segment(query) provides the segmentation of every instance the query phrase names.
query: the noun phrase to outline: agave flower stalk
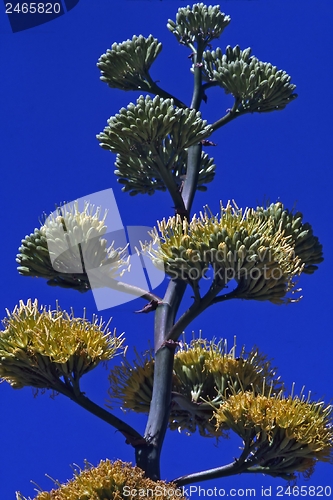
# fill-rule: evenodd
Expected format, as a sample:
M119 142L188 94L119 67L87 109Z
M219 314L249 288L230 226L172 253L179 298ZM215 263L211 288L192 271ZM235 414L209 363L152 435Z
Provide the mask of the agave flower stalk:
M283 304L300 301L295 280L303 273L312 274L323 259L321 244L301 214L288 211L280 202L263 207L241 209L229 202L215 217L207 207L198 215L190 216L196 190L204 190L215 174L215 163L201 148L215 144L208 139L214 131L244 113L260 113L283 109L297 97L291 78L286 72L253 56L250 48L243 50L238 46L213 50L212 44L223 32L231 20L218 7L199 3L178 9L175 21L169 20L168 27L179 43L191 49L189 57L194 84L190 107L159 87L150 77L150 69L163 47L156 38L139 36L113 45L98 61L102 80L112 88L141 92L139 98L110 118L105 128L97 137L102 147L116 154L115 173L125 192L134 195L168 191L173 201L175 216L159 221L151 235L152 241L143 247L157 266L165 269L171 281L162 300L148 292L138 293L151 301L142 311L155 311L154 350L132 364L125 361L111 372L109 397L121 400L124 407L149 414L144 436L91 401L80 391L79 378L100 362L108 359L110 332L101 334L94 320L89 327L84 317L79 323L84 332L77 336L75 345L64 334L64 341L47 322L47 313L56 325L68 322L76 335L76 318L59 311L38 310L38 305L22 304L10 316L0 337L0 375L15 387L27 385L57 390L118 429L135 448L136 462L155 485L160 478L160 455L167 427L208 437L223 437L232 430L243 440L244 447L240 457L231 464L178 478L177 485L241 473L264 473L291 481L298 472L309 476L316 462L331 460L333 445L330 407L303 397L283 396L281 383L269 361L254 348L248 353L243 349L238 357L221 341L197 339L188 344L179 342L180 335L193 319L210 306L234 298ZM130 268L126 248L107 247L105 217L88 204L83 210L62 208L39 229L23 240L18 259L20 274L46 278L49 284L77 289L83 293L93 287L88 272L107 269L95 286L107 286L125 291L126 285L117 279ZM91 469L76 474L72 489L59 484L59 498L114 497L133 478L138 478L137 471L107 462L90 475ZM219 86L234 97L233 107L211 125L203 119L199 110L209 88ZM176 318L187 284L192 287L194 299L190 307ZM94 488L79 489L86 474ZM41 491L37 500L50 499L53 494ZM27 317L34 327L17 328ZM208 292L202 292L203 279L210 279ZM129 286L128 292L135 295L141 290ZM236 287L231 291L225 289L233 279ZM46 320L46 329L38 329ZM140 481L134 485L148 486Z

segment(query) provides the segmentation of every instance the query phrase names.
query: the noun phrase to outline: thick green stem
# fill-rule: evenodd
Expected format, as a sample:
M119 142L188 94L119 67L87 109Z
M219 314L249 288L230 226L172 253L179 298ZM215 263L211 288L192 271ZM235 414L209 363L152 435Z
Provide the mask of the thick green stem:
M204 47L201 42L198 42L198 47L196 52L193 56L194 72L194 89L191 103L190 107L199 111L202 100L203 95L202 84L202 56Z
M190 211L194 198L198 182L200 163L201 157L202 147L201 143L191 146L188 150L188 160L187 167L186 178L184 182L183 190L182 194L186 210L189 218Z
M198 182L200 164L202 149L201 143L189 147L188 152L188 156L186 176L184 183L182 194L186 209L186 213L189 219L190 212L193 202ZM198 47L198 51L194 56L194 90L191 104L191 108L199 110L202 100L203 95L202 86L202 69L200 65L202 61L202 49Z
M236 298L238 298L237 295L237 288L231 292L228 293L214 298L211 304L212 305L229 300Z
M136 457L137 465L143 469L148 477L154 480L160 479L160 455L168 423L171 399L174 352L176 346L175 342L168 342L169 334L173 327L178 309L186 288L186 283L181 281L175 281L169 283L163 302L156 309L154 341L155 345L155 353L153 391L148 420L145 432L146 445L136 447ZM174 201L177 212L189 218L194 195L197 185L198 174L201 151L201 145L196 145L189 149L187 168L187 173L183 188L183 196L179 191L175 192L174 186L167 178L165 183ZM201 67L199 63L195 68L194 88L191 108L199 109L202 98ZM201 62L202 49L196 59L196 62ZM157 162L161 161L157 154L156 158ZM158 168L162 170L162 164ZM173 340L178 340L174 336Z
M160 157L159 153L153 144L152 146L152 150L154 157L154 161L156 164L159 172L164 183L172 198L174 204L174 208L175 208L177 212L182 213L185 211L184 201L178 187L173 178L169 170L168 170Z
M217 81L211 81L204 83L202 86L202 90L204 91L208 89L219 85Z
M92 401L81 393L80 395L75 397L71 399L79 405L87 410L91 413L103 420L114 427L124 435L129 443L135 445L136 440L141 440L144 438L136 430L122 420L117 417L104 409Z
M213 479L230 476L241 473L246 472L252 464L246 461L246 459L250 452L250 446L248 442L244 443L244 448L239 458L232 463L219 467L202 471L179 477L173 481L179 486L184 486L188 484Z
M186 283L181 280L176 281L170 281L162 303L158 307L155 314L155 329L154 338L155 352L157 352L163 345L166 339L166 334L170 331L174 324L175 318L183 296L186 288Z
M239 113L234 113L231 111L224 116L215 122L211 125L214 131L220 128L239 116Z
M160 459L161 451L167 427L171 401L172 381L172 373L175 347L166 345L156 351L154 369L154 383L153 392L148 421L145 432L146 446L136 448L136 457L137 465L145 471L147 476L154 480L160 480Z
M212 124L213 131L215 131L220 128L227 124L231 121L238 117L247 113L251 111L250 110L244 109L241 103L240 99L236 98L233 107L229 110L227 114Z
M154 368L154 381L153 392L149 415L145 433L146 445L136 447L136 462L138 466L145 470L147 476L155 480L160 479L160 455L165 434L167 427L171 401L173 359L174 355L175 345L164 345L166 334L172 327L174 323L175 317L186 288L186 283L182 281L170 281L163 301L157 308L155 315L155 336L154 341L156 354Z

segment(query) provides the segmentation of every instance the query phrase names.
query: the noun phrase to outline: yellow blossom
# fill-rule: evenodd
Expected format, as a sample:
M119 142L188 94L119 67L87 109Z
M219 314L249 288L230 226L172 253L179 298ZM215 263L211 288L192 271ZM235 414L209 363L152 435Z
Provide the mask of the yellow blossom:
M14 308L13 312L7 312L8 317L3 320L5 329L0 332L0 377L8 382L13 388L21 388L25 386L31 386L37 388L49 388L57 390L59 380L63 377L68 381L77 380L103 361L107 361L114 357L122 348L123 340L122 335L117 337L115 331L111 334L106 324L94 317L91 323L85 318L75 318L73 312L69 313L61 310L59 306L54 310L39 305L37 299L33 303L30 298L26 304L22 301Z
M135 500L145 493L152 498L160 498L166 500L180 500L184 499L182 492L174 483L168 483L164 481L154 481L144 477L144 472L138 467L133 467L130 463L126 463L119 460L112 462L108 460L100 462L96 468L87 463L83 470L76 470L73 479L64 484L57 483L58 488L54 489L49 492L44 491L40 491L35 498L35 500L111 500ZM16 493L16 500L32 500L26 498L20 493Z

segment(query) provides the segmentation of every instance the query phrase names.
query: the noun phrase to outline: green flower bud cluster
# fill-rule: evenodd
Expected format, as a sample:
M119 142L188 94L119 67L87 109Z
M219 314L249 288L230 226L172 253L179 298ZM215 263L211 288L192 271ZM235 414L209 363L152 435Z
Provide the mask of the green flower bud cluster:
M220 5L210 6L205 5L202 3L198 3L190 7L190 6L179 8L177 13L175 22L170 19L168 20L167 27L176 37L178 42L193 48L193 43L196 42L204 46L208 44L214 39L218 39L231 20L230 16L226 15L220 11Z
M74 478L63 485L56 481L57 488L48 492L40 490L34 500L121 500L134 499L137 495L133 496L131 492L151 492L156 491L160 500L185 500L185 498L181 493L181 489L177 489L176 483L161 481L162 480L154 481L145 477L144 472L138 467L120 460L113 462L109 460L99 462L98 466L94 467L86 461L84 469L78 468L74 468ZM29 500L20 493L16 493L16 500Z
M307 479L313 473L315 462L320 461L333 461L333 431L331 414L332 406L325 406L323 402L311 402L303 397L291 397L285 398L280 395L259 395L249 392L240 392L231 396L216 410L215 415L217 426L228 427L242 438L244 443L243 462L248 462L247 472L262 473L288 480L296 480L296 472L302 472Z
M172 389L172 403L169 420L170 429L193 433L198 429L200 434L206 437L219 436L223 434L223 428L216 429L216 422L214 418L214 408L218 408L230 395L239 391L248 390L266 394L279 392L282 387L279 377L276 377L276 369L272 367L269 361L254 348L249 354L243 348L239 356L235 356L236 344L229 352L226 341L220 340L217 344L214 340L208 341L200 338L192 340L190 344L182 343L180 349L175 353ZM152 396L154 368L154 360L150 351L141 359L138 355L133 364L126 361L111 371L109 395L111 400L118 399L123 407L138 412L148 413Z
M152 243L142 246L157 267L162 268L174 279L182 279L195 288L201 279L207 279L207 273L211 268L214 274L213 279L218 285L223 287L233 278L239 283L239 287L229 294L233 297L260 300L268 300L274 303L290 302L290 298L286 296L287 292L292 291L295 285L293 278L301 273L304 265L295 253L294 243L290 237L285 235L280 226L275 224L271 217L262 217L262 210L245 209L244 214L241 209L228 203L226 207L221 206L221 217L213 216L207 210L198 217L194 216L190 222L182 220L178 215L158 223L158 228L151 233Z
M198 143L212 133L212 127L206 121L201 119L201 113L189 108L180 108L174 107L173 99L164 99L160 97L140 96L136 104L130 103L126 108L122 108L118 114L108 120L108 126L97 137L102 148L118 153L115 172L124 186L123 190L128 191L133 195L140 193L153 194L155 190L165 190L164 178L167 171L171 173L178 185L180 175L184 175L186 155L183 151L191 146ZM202 155L200 176L198 184L200 187L205 182L209 182L212 178L211 172L215 169L207 156ZM182 163L181 174L178 162Z
M18 270L21 275L46 278L48 285L75 289L81 292L87 292L91 287L86 270L95 269L101 266L107 268L109 277L119 277L128 267L128 256L125 260L126 249L114 249L113 244L107 248L107 240L101 237L108 231L105 222L107 211L102 218L99 207L95 211L95 207L86 202L83 211L79 210L77 201L72 206L67 204L58 209L58 215L53 215L47 218L45 224L23 239L16 260L19 264ZM94 283L94 287L102 286L98 283Z
M279 70L270 63L263 62L251 55L251 48L241 51L238 45L234 48L227 46L225 55L219 48L215 51L207 51L203 53L204 69L204 76L207 80L217 82L227 93L231 93L235 97L239 110L253 112L265 112L284 109L288 103L295 99L298 95L294 93L296 86L290 83L292 78L283 70Z
M108 330L109 322L106 326L94 316L92 323L84 318L75 318L73 312L69 314L58 307L54 310L39 306L37 299L33 302L29 299L25 305L22 300L12 313L7 310L8 317L3 320L4 330L0 332L0 377L5 380L14 388L21 388L25 386L30 386L35 388L52 389L57 392L61 392L62 385L66 382L67 387L97 366L100 362L112 359L117 353L122 351L123 338Z
M115 175L118 177L118 182L124 185L121 191L128 192L132 196L139 194L147 194L152 195L156 190L166 191L165 183L159 171L147 162L138 157L131 156L117 155ZM163 148L160 152L163 164L166 165L174 180L179 190L186 176L187 166L187 149L178 154L173 153L172 140L165 139ZM199 168L199 172L197 190L206 192L207 188L205 185L214 179L216 166L213 159L208 156L205 152L202 152Z
M126 155L130 154L142 156L145 146L149 149L151 144L157 148L166 137L172 136L174 151L178 153L196 143L209 136L212 132L211 126L207 125L207 121L201 119L201 113L193 109L188 108L184 109L174 107L173 99L164 99L159 96L152 98L148 95L139 97L136 104L131 103L125 108L121 108L118 114L108 120L108 126L97 137L103 148Z
M141 36L133 36L132 40L125 41L119 44L115 43L98 60L97 66L101 71L101 80L107 83L109 87L116 88L127 91L130 90L150 90L150 82L149 69L156 58L162 49L162 44L150 34L148 38Z
M323 248L318 239L318 237L314 236L310 223L302 223L303 215L300 211L294 214L287 209L285 209L282 203L278 202L279 203L272 204L264 210L262 207L257 207L257 213L262 213L265 218L270 218L273 222L275 228L279 226L283 231L285 236L289 236L295 245L294 252L304 265L302 272L306 274L311 274L318 269L317 265L323 261Z

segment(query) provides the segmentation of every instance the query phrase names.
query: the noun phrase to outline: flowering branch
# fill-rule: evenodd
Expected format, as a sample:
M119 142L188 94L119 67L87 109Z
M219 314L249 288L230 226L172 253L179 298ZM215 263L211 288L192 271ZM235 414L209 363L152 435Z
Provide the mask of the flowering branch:
M241 473L246 471L246 467L242 464L237 461L227 464L227 465L190 474L179 477L173 480L177 485L179 487L198 482L225 477Z

